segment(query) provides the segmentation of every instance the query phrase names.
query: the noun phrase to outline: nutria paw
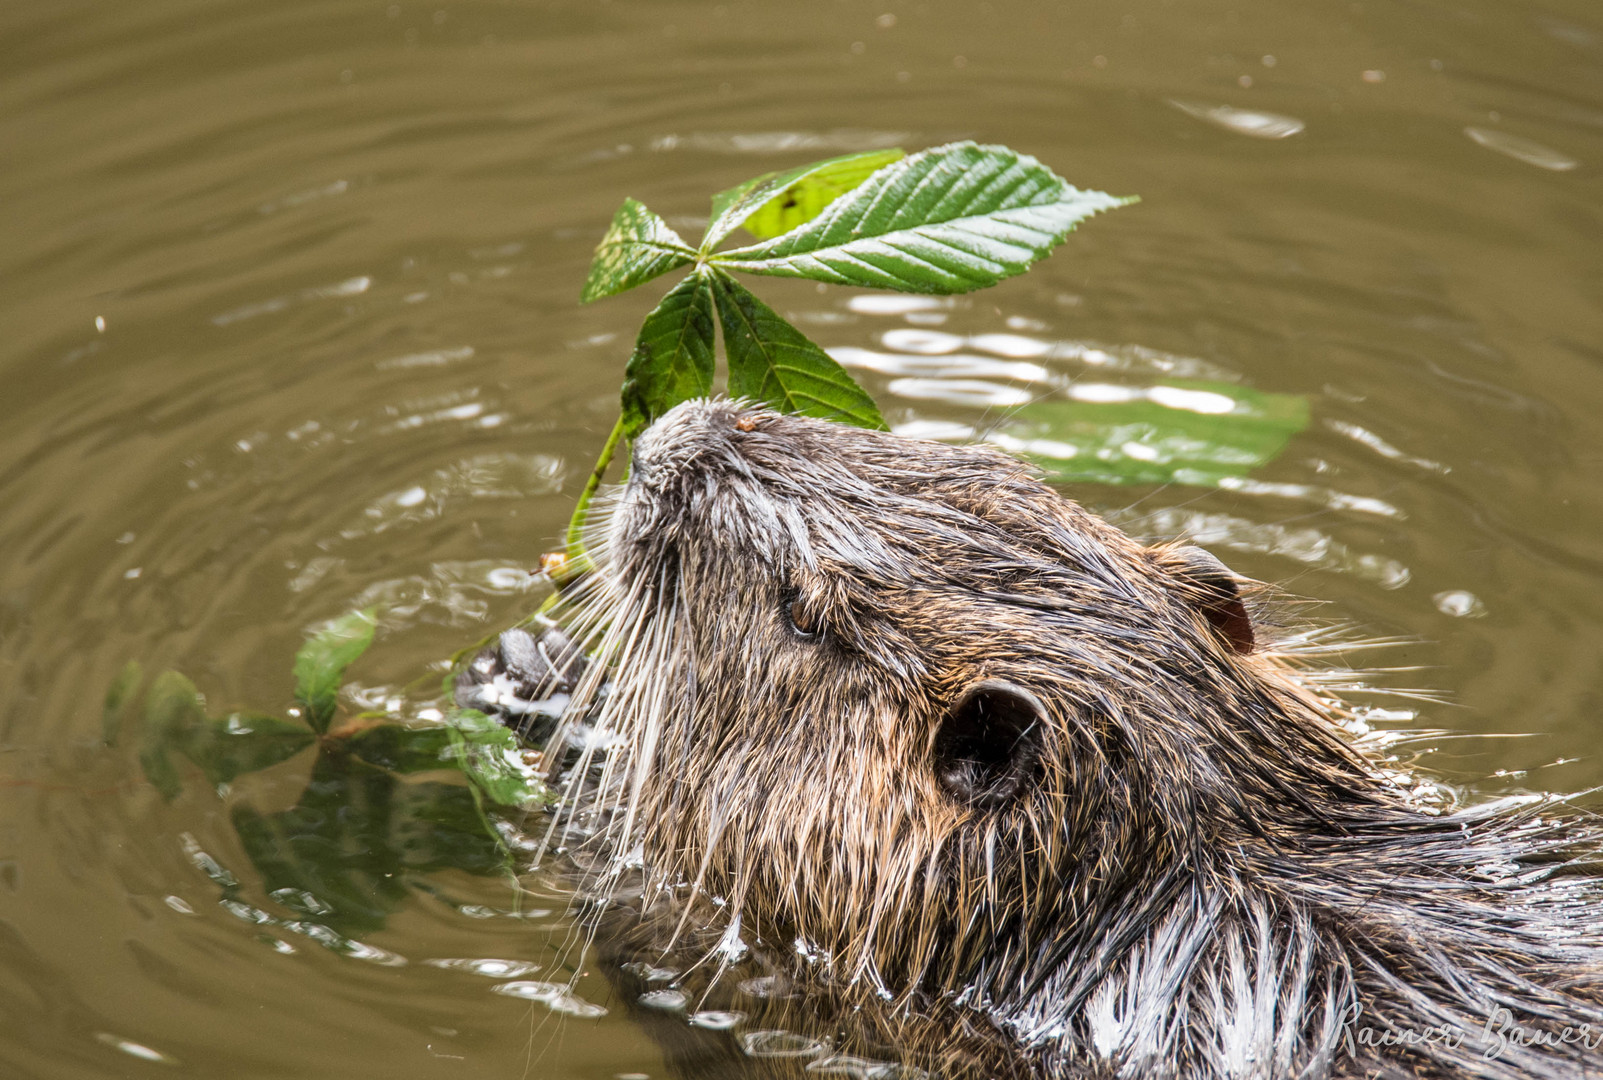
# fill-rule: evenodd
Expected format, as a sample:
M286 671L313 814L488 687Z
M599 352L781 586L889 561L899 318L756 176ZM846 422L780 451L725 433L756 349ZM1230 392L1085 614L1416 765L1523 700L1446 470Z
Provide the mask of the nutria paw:
M565 710L588 665L586 658L561 629L553 625L535 625L532 629L515 628L502 632L495 645L481 649L456 677L454 692L456 705L495 716L531 744L544 742Z

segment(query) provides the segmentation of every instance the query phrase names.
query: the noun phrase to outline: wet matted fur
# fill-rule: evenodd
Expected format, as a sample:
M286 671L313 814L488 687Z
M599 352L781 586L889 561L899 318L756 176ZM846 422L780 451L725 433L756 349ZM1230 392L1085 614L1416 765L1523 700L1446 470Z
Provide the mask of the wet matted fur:
M598 658L577 685L569 717L600 717L569 777L590 779L581 815L617 868L644 867L648 893L724 920L722 949L744 939L796 943L800 976L923 1019L951 1009L995 1026L1040 1075L1148 1077L1575 1077L1603 1068L1603 896L1583 865L1599 850L1599 830L1554 801L1507 801L1440 813L1421 806L1337 732L1342 705L1249 620L1242 583L1194 547L1144 547L1043 484L1022 463L986 448L945 446L714 400L682 404L643 433L595 547L596 570L575 591L574 632ZM1544 1046L1509 1038L1511 1022L1544 1036Z

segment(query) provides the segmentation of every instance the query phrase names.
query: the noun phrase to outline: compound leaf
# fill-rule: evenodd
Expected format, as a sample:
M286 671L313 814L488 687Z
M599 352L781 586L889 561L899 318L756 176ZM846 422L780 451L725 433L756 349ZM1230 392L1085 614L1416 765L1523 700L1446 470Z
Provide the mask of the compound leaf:
M732 396L745 397L769 404L781 411L835 420L866 428L885 429L886 425L872 399L832 357L733 279L719 272L712 276L718 314L722 326L729 369L729 391Z
M731 232L742 225L757 239L767 239L785 233L814 218L835 199L863 183L874 172L905 157L900 147L832 158L785 171L767 173L712 197L712 219L700 248L705 255Z
M852 191L829 204L816 218L777 238L710 257L718 265L750 272L919 293L961 293L991 285L1022 272L1062 241L1080 220L1134 200L1074 188L1031 157L1000 147L963 142L932 148L881 169Z
M673 289L646 318L626 370L621 394L624 431L631 440L655 419L682 401L710 394L714 375L714 328L712 290L709 273L699 268Z
M660 218L634 199L626 199L615 215L608 230L596 250L581 296L581 302L587 302L626 291L670 270L694 262L696 253Z

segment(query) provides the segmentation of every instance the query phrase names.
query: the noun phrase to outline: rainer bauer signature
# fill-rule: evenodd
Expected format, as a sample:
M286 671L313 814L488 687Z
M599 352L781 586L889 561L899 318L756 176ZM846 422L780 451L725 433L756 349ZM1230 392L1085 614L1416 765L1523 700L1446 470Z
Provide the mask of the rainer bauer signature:
M1512 1047L1553 1047L1563 1045L1580 1045L1592 1051L1603 1046L1603 1027L1595 1028L1590 1024L1556 1027L1540 1027L1517 1024L1510 1009L1495 1005L1488 1014L1484 1025L1478 1028L1449 1023L1414 1029L1362 1024L1363 1003L1355 1002L1341 1022L1343 1041L1349 1054L1356 1054L1358 1046L1373 1048L1440 1045L1455 1049L1468 1045L1482 1047L1482 1057L1488 1060L1498 1059Z

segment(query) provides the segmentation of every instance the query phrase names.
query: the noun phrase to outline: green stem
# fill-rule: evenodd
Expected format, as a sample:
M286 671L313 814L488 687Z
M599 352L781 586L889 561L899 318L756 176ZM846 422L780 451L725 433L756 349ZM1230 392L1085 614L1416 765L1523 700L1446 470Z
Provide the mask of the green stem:
M619 444L625 433L625 424L621 415L603 447L599 458L578 498L566 535L566 553L570 570L580 570L586 561L583 544L582 535L592 498L602 481Z

